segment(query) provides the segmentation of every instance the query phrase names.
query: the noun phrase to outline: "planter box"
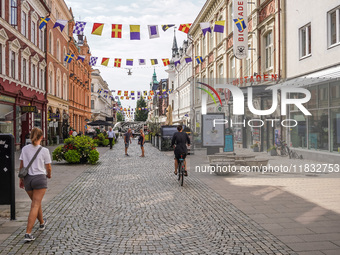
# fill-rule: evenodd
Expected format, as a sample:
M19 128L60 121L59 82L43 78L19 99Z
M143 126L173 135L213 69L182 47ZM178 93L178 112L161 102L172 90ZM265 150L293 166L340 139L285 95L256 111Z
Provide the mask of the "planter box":
M277 151L275 150L270 150L269 152L270 156L277 156Z
M259 152L260 150L260 148L258 147L254 147L253 150L255 152Z

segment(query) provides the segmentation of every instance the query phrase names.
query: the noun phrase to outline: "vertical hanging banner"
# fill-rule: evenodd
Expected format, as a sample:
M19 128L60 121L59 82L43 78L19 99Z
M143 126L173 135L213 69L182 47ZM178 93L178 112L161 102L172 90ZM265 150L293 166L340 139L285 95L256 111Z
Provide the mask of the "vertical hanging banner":
M248 30L247 26L248 22L247 11L247 1L243 1L233 0L233 5L234 9L233 18L232 23L233 21L233 52L235 57L239 59L243 59L247 57L248 53Z

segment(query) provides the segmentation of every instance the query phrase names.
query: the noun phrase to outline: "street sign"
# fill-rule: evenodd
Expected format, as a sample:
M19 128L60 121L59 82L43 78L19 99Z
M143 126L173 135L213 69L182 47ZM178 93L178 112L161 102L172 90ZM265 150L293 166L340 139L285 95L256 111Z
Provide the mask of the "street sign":
M21 106L21 111L22 113L31 112L37 112L37 110L36 106Z

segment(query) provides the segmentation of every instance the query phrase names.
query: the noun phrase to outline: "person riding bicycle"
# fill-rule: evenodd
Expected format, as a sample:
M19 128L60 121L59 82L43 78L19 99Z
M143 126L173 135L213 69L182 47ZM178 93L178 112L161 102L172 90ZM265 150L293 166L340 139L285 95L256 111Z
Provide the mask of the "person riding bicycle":
M177 132L173 135L172 140L171 146L175 148L174 152L175 156L174 161L175 159L175 169L174 174L177 175L177 171L179 162L179 159L181 158L181 154L184 160L185 174L186 177L187 175L187 170L185 158L187 154L187 148L186 144L188 144L190 147L190 140L188 135L184 132L182 132L183 130L183 128L180 124L177 128L178 132ZM176 147L175 145L176 143Z

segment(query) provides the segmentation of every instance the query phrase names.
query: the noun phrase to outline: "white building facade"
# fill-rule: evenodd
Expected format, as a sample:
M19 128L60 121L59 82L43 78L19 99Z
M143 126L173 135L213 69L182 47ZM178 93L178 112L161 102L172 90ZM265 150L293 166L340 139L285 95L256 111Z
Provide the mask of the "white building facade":
M301 1L286 1L287 17L295 17L286 20L287 48L287 75L294 85L306 88L311 91L311 99L306 106L312 115L306 116L296 109L290 109L290 118L295 119L298 123L297 128L289 129L289 144L298 150L304 155L308 155L314 158L319 157L323 157L326 153L329 157L335 155L338 163L340 159L340 44L340 2L331 0L323 1L315 1L311 6L310 1L303 0ZM308 5L308 11L304 8Z
M98 69L96 69L92 71L91 97L91 103L92 121L97 120L106 120L106 117L113 117L113 111L112 107L113 107L112 93L109 89L107 82L103 80Z

